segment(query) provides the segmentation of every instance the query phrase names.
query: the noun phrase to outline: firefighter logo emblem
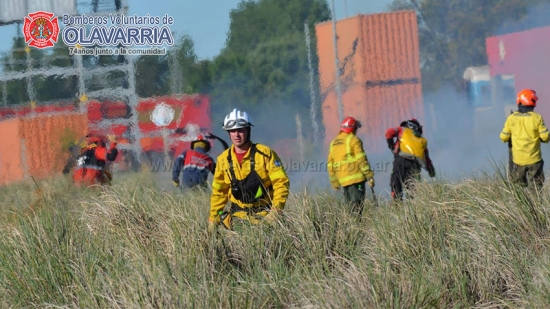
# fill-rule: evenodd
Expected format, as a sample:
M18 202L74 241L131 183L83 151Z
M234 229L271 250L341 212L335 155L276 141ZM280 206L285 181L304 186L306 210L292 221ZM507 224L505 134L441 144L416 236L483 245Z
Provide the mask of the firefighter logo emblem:
M161 103L157 104L152 112L150 117L151 119L157 126L162 127L168 126L172 121L174 118L175 113L174 109L162 101Z
M30 46L42 49L42 48L53 47L57 41L59 32L58 18L51 13L40 11L28 15L25 19L23 27L23 31L26 43Z

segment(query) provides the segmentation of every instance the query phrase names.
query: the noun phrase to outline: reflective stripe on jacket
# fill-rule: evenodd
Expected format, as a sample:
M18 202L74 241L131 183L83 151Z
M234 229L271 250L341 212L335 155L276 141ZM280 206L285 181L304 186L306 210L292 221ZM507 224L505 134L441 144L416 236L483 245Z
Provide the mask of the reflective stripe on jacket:
M99 170L103 170L104 168L100 166L94 165L89 165L86 164L78 166L77 165L76 169L86 169Z
M533 164L538 162L542 159L541 155L540 142L548 143L550 138L548 130L541 115L533 111L522 113L517 111L508 116L503 129L500 134L500 138L503 142L507 142L512 138L512 155L514 164L522 165Z
M336 138L331 142L327 162L327 168L330 180L333 187L346 186L366 181L368 179L373 178L374 174L370 167L366 153L364 151L362 141L354 134L348 134L341 131Z
M181 184L185 187L191 188L197 185L206 185L209 172L214 172L214 168L215 166L214 161L201 147L197 147L193 150L188 150L183 152L175 161L172 178L174 180L179 179L179 175L183 171L182 181Z
M219 222L219 212L223 210L228 201L237 205L242 208L257 207L271 205L273 209L283 210L289 193L289 180L281 161L276 152L264 145L256 144L255 165L255 170L261 179L263 186L267 192L267 198L256 202L253 204L245 204L239 201L232 195L228 156L228 152L230 152L235 175L239 181L243 179L250 173L250 148L243 158L241 164L239 164L234 149L234 145L220 154L217 158L215 171L212 184L212 191L209 221Z

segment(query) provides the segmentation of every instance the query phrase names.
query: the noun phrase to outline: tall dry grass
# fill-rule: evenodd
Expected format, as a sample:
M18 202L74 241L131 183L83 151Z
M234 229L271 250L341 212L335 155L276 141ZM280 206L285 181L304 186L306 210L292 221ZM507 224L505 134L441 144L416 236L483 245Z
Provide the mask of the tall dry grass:
M154 175L145 173L134 175L118 175L112 187L101 189L76 189L64 177L37 183L31 182L0 188L2 215L0 235L0 307L167 308L261 308L484 307L546 307L550 306L549 194L533 195L509 183L499 174L452 184L442 181L418 183L414 198L397 205L387 203L377 208L369 203L360 223L347 213L348 207L331 194L311 195L304 191L291 194L284 220L274 225L241 226L238 233L220 231L214 235L207 234L208 192L184 193L160 189Z

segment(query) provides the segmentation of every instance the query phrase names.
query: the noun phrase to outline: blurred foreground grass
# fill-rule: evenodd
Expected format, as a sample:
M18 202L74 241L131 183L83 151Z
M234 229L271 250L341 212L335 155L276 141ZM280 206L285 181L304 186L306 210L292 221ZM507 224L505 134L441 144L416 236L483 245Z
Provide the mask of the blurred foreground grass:
M481 307L550 307L549 195L529 196L509 184L501 177L488 177L451 184L440 181L419 184L415 198L400 205L382 205L378 209L368 203L362 222L356 222L346 211L347 207L329 193L312 196L305 191L291 194L284 220L273 226L244 227L237 235L222 231L212 238L206 231L209 202L209 193L184 194L159 188L157 179L144 172L139 174L116 175L114 185L103 190L74 188L65 177L0 187L1 222L0 239L0 307L173 308L197 307L220 308L264 308Z

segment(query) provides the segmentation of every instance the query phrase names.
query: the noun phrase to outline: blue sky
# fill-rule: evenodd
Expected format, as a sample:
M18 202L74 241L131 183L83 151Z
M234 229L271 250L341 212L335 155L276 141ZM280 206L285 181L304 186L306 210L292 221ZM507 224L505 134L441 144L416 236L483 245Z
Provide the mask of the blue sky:
M199 58L203 59L215 57L224 46L230 22L229 15L230 11L236 8L240 0L127 0L129 5L129 14L160 16L168 14L174 17L175 21L171 29L178 35L187 34L193 39L195 46L195 51ZM346 17L345 11L348 17L359 14L367 14L383 12L387 10L387 6L393 0L335 0L337 20ZM12 37L16 34L17 28L13 25L0 27L0 53L9 50Z

